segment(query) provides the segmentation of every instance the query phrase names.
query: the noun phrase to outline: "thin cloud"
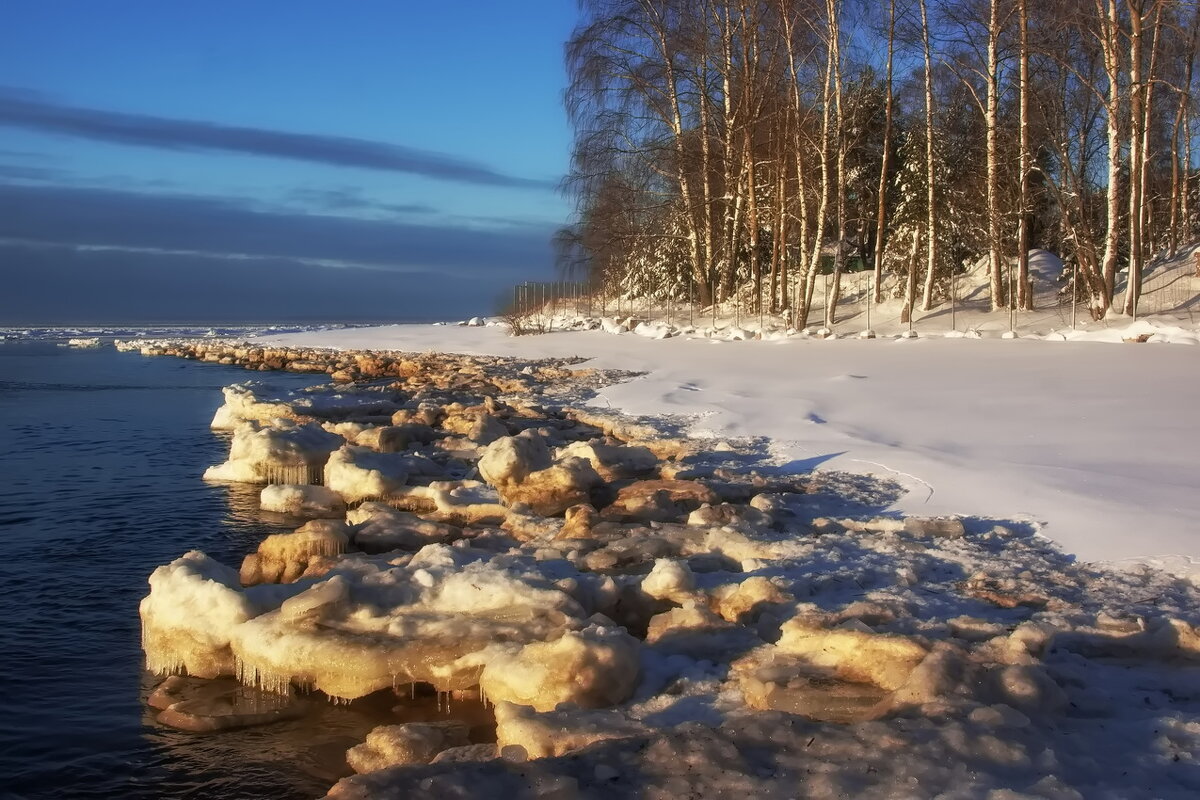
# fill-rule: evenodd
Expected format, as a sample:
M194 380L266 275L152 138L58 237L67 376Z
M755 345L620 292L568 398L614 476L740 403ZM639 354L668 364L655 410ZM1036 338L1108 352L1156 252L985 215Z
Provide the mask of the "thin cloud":
M385 269L428 269L462 277L501 273L517 278L549 272L552 260L550 240L554 226L520 226L496 229L478 229L448 222L415 223L404 219L373 219L261 209L236 200L193 195L55 185L0 184L0 239L74 246L221 255L254 256L361 265Z
M287 258L234 259L195 254L82 249L64 246L0 241L0 262L7 265L4 288L0 295L0 325L194 323L273 323L327 321L424 321L471 316L494 310L497 297L507 296L503 277L471 281L467 287L436 273L417 274L350 267L334 269Z
M357 190L352 188L323 189L309 188L298 188L288 192L288 199L308 206L330 211L383 212L395 214L428 214L435 213L437 209L426 204L393 204L380 202L365 196Z
M288 132L88 108L53 103L25 90L0 89L0 125L113 143L180 151L207 151L228 152L417 175L438 180L477 185L553 191L557 182L506 175L489 167L446 154L358 138Z
M61 177L61 172L57 169L17 164L0 163L0 178L12 180L29 181L51 181Z

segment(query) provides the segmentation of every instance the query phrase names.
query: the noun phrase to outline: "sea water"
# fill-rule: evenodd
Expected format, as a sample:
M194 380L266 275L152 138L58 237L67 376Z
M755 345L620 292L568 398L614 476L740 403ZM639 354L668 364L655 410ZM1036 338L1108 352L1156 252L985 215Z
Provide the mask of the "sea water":
M143 671L138 608L152 570L194 548L234 567L267 535L294 529L301 521L258 511L258 487L209 485L200 480L206 466L224 461L229 441L207 428L226 384L265 377L239 368L118 352L107 342L98 349L71 349L50 341L0 341L0 697L0 797L277 798L321 796L344 771L343 754L379 722L367 710L323 705L303 720L216 734L184 733L156 725L144 699L159 680ZM296 387L316 383L315 377L270 372L264 379L277 386Z

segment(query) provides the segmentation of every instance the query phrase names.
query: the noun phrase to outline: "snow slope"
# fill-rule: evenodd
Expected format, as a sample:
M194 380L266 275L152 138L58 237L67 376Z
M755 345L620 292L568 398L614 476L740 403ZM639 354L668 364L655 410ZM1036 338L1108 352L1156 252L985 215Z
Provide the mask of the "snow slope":
M1193 421L1195 399L1200 391L1200 353L1193 347L976 339L719 341L681 337L659 340L593 331L510 338L502 328L404 325L262 336L279 344L354 349L432 350L472 354L588 357L596 367L646 372L644 377L603 390L592 403L637 415L687 415L689 435L700 438L767 437L781 465L796 469L820 468L879 474L900 481L909 491L894 510L922 514L954 514L1032 520L1065 549L1088 561L1146 561L1200 577L1200 474L1194 459L1200 448L1200 427Z

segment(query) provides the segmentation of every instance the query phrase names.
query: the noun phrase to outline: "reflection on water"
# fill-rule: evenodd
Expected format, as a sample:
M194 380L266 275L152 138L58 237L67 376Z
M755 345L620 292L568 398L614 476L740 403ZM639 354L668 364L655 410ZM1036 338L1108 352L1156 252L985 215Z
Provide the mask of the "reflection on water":
M154 709L148 709L145 720L148 729L145 738L169 763L169 768L187 776L187 780L198 781L201 796L217 787L236 788L240 792L251 792L256 796L278 796L280 775L286 773L290 791L309 796L321 796L335 781L352 773L345 760L346 750L362 742L377 725L456 719L469 725L471 743L495 742L495 715L476 698L451 700L421 684L411 695L407 686L395 692L379 692L347 704L333 704L319 691L299 698L305 709L300 718L270 725L208 734L185 733L154 723ZM160 681L144 672L143 701ZM240 774L234 781L229 774L230 764L237 764Z
M300 521L258 511L256 487L207 485L199 479L205 467L224 460L229 444L207 428L226 383L264 378L237 368L117 353L110 348L75 350L46 343L0 343L0 582L0 686L4 686L4 724L0 725L0 796L26 798L202 798L225 797L287 798L320 796L346 769L343 754L374 726L437 711L436 698L422 697L408 706L385 694L338 707L315 695L306 700L312 712L298 720L215 734L186 733L159 726L145 701L159 680L143 671L138 607L152 569L196 548L233 567L267 535L294 529ZM273 373L267 379L282 386L311 385L313 377ZM468 705L455 703L453 714L467 713Z

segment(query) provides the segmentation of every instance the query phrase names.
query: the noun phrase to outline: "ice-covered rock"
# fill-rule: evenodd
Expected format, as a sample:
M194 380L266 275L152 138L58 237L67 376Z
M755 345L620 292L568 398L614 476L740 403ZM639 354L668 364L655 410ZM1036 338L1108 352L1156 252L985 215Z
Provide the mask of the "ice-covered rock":
M873 683L844 680L815 668L806 659L784 653L766 646L733 663L731 674L747 705L761 711L781 711L821 721L844 723L873 719L885 713L888 707L888 691Z
M500 438L487 447L479 461L478 468L482 477L499 492L506 504L522 503L541 516L552 516L563 513L568 507L589 502L590 490L603 482L589 462L582 458L570 457L552 464L550 453L543 439L535 433L527 431L519 435Z
M234 674L234 658L230 645L231 631L257 614L255 604L242 592L237 572L198 551L192 551L167 565L158 567L149 577L150 593L141 601L139 609L142 623L142 643L148 670L157 674L168 675L182 672L192 676L209 678Z
M348 504L365 500L386 498L405 485L408 478L407 462L403 456L391 453L380 453L365 447L346 445L331 453L325 465L324 480L326 486L340 495Z
M388 504L396 508L421 514L426 518L459 526L478 524L501 524L509 512L508 508L502 504L499 493L494 489L478 481L464 480L460 481L433 481L425 486L400 487L388 499Z
M748 629L725 621L705 607L688 603L685 607L675 608L655 615L648 621L646 643L653 646L661 653L685 654L694 658L706 658L719 661L727 659L729 653L742 652L761 643L754 633Z
M495 760L499 755L496 744L472 744L463 746L451 747L440 752L430 763L434 764L453 763L468 763Z
M478 444L487 445L509 434L508 429L497 417L481 408L468 409L454 408L448 410L441 424L443 429L451 433L462 436Z
M550 518L530 513L524 513L516 509L510 509L501 527L505 531L521 542L526 542L538 539L553 539L559 535L563 526L563 520L555 518Z
M529 759L547 758L571 752L601 741L624 738L647 732L645 726L614 710L594 710L582 712L577 709L540 712L528 706L505 702L497 702L495 710L497 729L497 744L499 748L521 748Z
M794 598L788 593L783 591L768 578L761 576L753 576L739 583L720 587L713 592L711 603L714 611L727 621L746 624L754 621L757 616L770 608L782 608L793 602Z
M497 487L505 502L511 504L520 503L527 506L536 513L547 517L563 513L567 508L588 502L591 490L602 482L589 462L581 458L568 458L547 468L530 473L519 483Z
M681 604L693 598L696 588L694 578L686 563L679 559L656 559L650 573L641 581L641 590L652 598Z
M773 519L769 514L751 506L735 505L728 503L721 503L717 505L704 504L690 513L687 518L687 524L691 526L724 526L729 525L755 527L770 527L773 523Z
M658 465L658 458L647 447L608 444L600 442L575 442L558 450L556 457L560 460L571 457L585 458L605 482L628 478L643 477L654 472Z
M353 540L357 549L367 553L381 553L397 550L416 551L429 544L445 544L460 538L462 533L458 527L422 518L416 514L398 510L382 503L368 502L351 511L346 518L354 524Z
M705 503L712 504L719 502L717 495L708 487L699 482L679 480L648 480L636 482L620 489L614 502L602 511L604 518L625 521L650 522L674 522L683 520Z
M260 543L257 552L248 554L243 562L239 575L242 585L252 585L262 583L291 583L306 573L315 562L343 553L349 541L349 527L340 520L313 520L292 533L270 535Z
M999 700L1016 709L1039 713L1056 713L1067 707L1068 699L1066 693L1047 673L1041 665L1006 665L993 673L994 689Z
M159 685L146 701L150 707L159 710L155 720L159 724L186 731L208 733L268 724L298 718L304 714L304 704L296 698L254 690L227 679L206 680L173 675Z
M438 436L437 432L427 425L416 423L366 427L353 437L353 443L383 453L394 453L406 451L414 444L424 444L434 441Z
M813 626L801 617L795 617L783 624L780 638L774 647L782 653L799 657L812 666L829 670L838 677L848 681L874 684L889 692L904 684L909 675L926 656L928 650L912 638L894 634L879 634L844 628L826 629Z
M586 538L591 535L593 526L597 524L600 520L599 514L592 505L584 503L569 507L564 512L564 520L558 536L563 539Z
M357 772L363 773L399 765L429 763L441 752L449 748L469 745L468 728L463 722L451 720L443 721L380 726L373 729L362 744L356 746L347 751L346 758L348 765Z
M549 711L564 703L572 703L585 709L614 705L629 698L636 687L640 673L639 642L621 629L592 624L583 630L566 632L556 640L532 642L519 649L487 654L479 684L486 697L495 702L506 701L532 707L540 711Z
M310 389L282 392L264 384L253 382L228 386L223 391L225 402L216 412L210 427L220 430L232 430L247 421L265 424L277 419L289 419L295 421L328 420L342 420L391 414L398 405L393 397L378 393L346 392L330 387L314 387ZM292 371L325 372L328 367L322 363L293 360L289 365ZM237 363L251 354L234 350L229 354L227 363ZM209 359L202 356L202 360L221 360L218 352L217 357ZM281 351L279 365L287 354Z
M426 682L444 691L479 685L486 666L492 670L488 683L497 697L553 705L564 700L589 705L619 702L631 693L638 676L637 642L619 629L587 627L588 610L527 559L497 556L485 561L481 551L433 545L400 560L347 555L325 576L292 584L240 590L236 574L200 553L190 554L156 571L142 609L148 668L161 674L182 670L208 677L235 674L244 682L277 692L294 685L319 689L334 697L354 698L405 683ZM519 674L499 667L501 663L520 668Z
M580 423L598 428L606 435L632 446L646 447L659 459L680 459L690 454L695 448L694 442L665 432L654 425L632 419L619 413L592 407L576 407L565 410L566 416Z
M313 423L300 424L286 419L277 419L265 426L252 422L240 423L233 434L229 456L225 463L208 468L203 476L207 480L268 484L295 484L316 483L330 454L344 444L342 437L330 433Z
M324 486L301 484L269 484L260 492L260 507L264 510L297 516L339 518L344 515L346 507L343 498L336 492Z
M503 437L490 444L484 452L477 465L480 474L487 483L499 489L523 482L530 473L547 468L552 464L551 454L543 439L531 430L516 436Z
M926 538L936 538L953 539L962 538L965 534L965 529L961 519L953 517L907 517L904 521L904 530L914 536Z
M296 415L288 400L277 397L266 385L250 383L229 385L222 390L225 402L215 413L211 426L214 430L235 430L244 422L250 421L266 424L275 419L292 419Z

